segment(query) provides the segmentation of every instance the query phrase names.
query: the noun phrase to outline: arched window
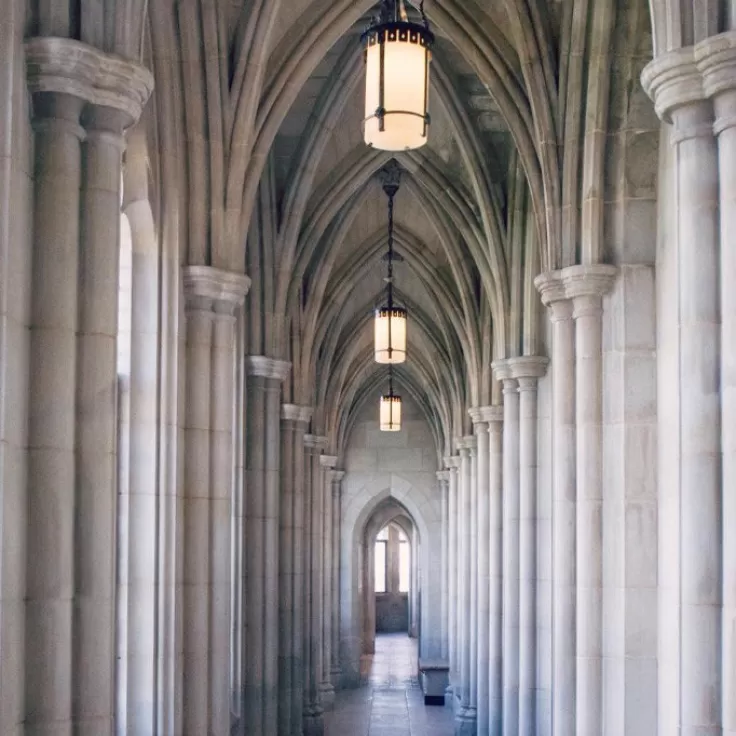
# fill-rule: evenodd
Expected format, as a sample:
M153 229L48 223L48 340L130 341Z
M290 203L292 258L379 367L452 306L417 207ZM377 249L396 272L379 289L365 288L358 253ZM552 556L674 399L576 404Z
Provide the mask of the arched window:
M375 593L383 593L387 592L387 550L389 538L389 532L388 525L381 530L377 536L375 544Z
M410 589L411 571L411 544L403 530L396 523L390 523L383 527L376 537L374 559L375 566L374 585L375 593L408 593Z
M399 592L408 594L410 587L411 553L409 541L403 531L399 531Z

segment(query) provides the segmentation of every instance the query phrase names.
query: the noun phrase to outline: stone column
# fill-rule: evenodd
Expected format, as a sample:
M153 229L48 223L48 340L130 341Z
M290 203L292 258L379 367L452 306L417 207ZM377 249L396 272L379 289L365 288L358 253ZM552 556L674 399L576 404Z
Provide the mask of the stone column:
M145 69L68 39L38 38L26 42L27 83L33 98L36 161L30 349L28 452L28 509L25 660L26 730L38 735L56 733L61 729L83 733L112 734L114 701L114 592L116 408L117 383L116 366L119 194L123 129L137 120L152 88L152 78Z
M232 405L234 393L234 311L243 301L249 285L247 277L203 266L189 266L183 274L187 319L186 378L187 394L185 436L184 560L183 581L184 599L182 640L184 651L183 671L184 732L191 735L204 731L219 733L230 727L230 697L229 674L231 557L230 552L231 507L233 484ZM129 729L136 720L128 718Z
M520 576L519 601L520 619L519 640L519 736L533 736L536 732L536 687L537 643L536 639L537 623L536 589L537 579L536 569L537 547L537 380L545 374L548 358L535 356L525 356L508 360L510 369L519 386L519 400L520 530L519 540L520 544L519 562Z
M320 455L327 442L324 436L306 435L304 440L306 451L305 474L305 537L306 541L305 556L307 567L305 571L305 627L304 631L305 653L305 689L303 726L305 736L321 736L324 732L324 711L320 696L320 687L322 676L322 570L322 529L324 486L323 471L320 461Z
M458 440L457 445L460 452L459 485L459 507L458 544L459 550L457 572L459 579L458 611L459 625L459 663L460 707L456 716L456 733L460 736L476 736L476 710L471 705L471 664L472 660L471 647L471 615L472 589L470 575L472 568L472 500L473 496L471 447L475 445L475 437L469 436Z
M704 92L713 102L715 114L714 130L718 138L720 235L720 282L721 346L720 380L721 384L722 460L723 599L722 628L722 724L724 736L736 736L736 495L733 491L736 487L736 291L733 286L736 275L736 256L731 237L736 227L736 90L736 34L732 31L712 37L697 45L695 49L698 68L703 75Z
M488 681L488 736L502 736L503 696L503 533L503 418L504 410L502 406L493 406L484 408L484 415L488 423L489 433L489 541L488 553L489 594L488 605L489 614L488 661L489 668Z
M448 548L449 542L449 482L450 472L446 470L436 472L441 498L441 522L442 526L441 535L441 626L441 656L444 660L449 658L448 626L449 622L448 616L449 608Z
M552 668L553 672L552 711L553 734L575 734L575 670L576 624L575 620L576 548L575 389L575 326L573 321L572 302L566 295L560 272L551 272L537 277L534 282L548 311L552 326L552 425L553 429L552 572Z
M324 511L322 518L322 627L322 668L320 686L320 699L324 709L334 708L335 692L331 677L332 656L331 652L332 640L332 553L333 549L332 540L333 523L332 516L332 485L334 468L337 463L338 457L323 455L319 458L323 471L323 495L322 502Z
M280 454L281 384L288 374L291 364L262 356L249 356L246 361L248 374L246 382L247 405L246 452L246 583L244 587L246 632L245 641L245 733L263 736L278 733L279 587L280 491Z
M288 404L282 406L281 501L280 525L281 529L280 556L280 609L279 724L279 736L293 736L301 733L301 726L304 694L303 679L304 660L303 655L304 580L304 439L311 416L312 408Z
M490 539L489 514L489 485L490 481L489 462L489 441L487 411L490 407L469 409L473 423L476 440L476 502L473 513L476 518L476 599L475 603L476 639L476 679L475 683L476 695L477 731L485 736L489 729L488 679L489 675L489 596L490 584L488 571Z
M673 702L680 702L678 723L666 712L663 717L684 736L715 736L722 733L721 659L722 541L721 412L719 347L721 334L718 275L719 263L719 236L716 208L718 200L718 164L712 104L706 98L692 47L661 54L645 68L641 78L645 89L654 100L658 116L673 125L673 142L676 147L676 193L678 294L672 304L679 314L679 444L665 461L679 463L679 521L667 519L679 537L679 580L673 591L680 605L660 605L660 672L679 671L679 683L670 676L661 679L660 695L661 713ZM662 545L669 543L668 530L660 523Z
M577 662L576 727L578 733L602 734L603 714L602 708L603 688L602 651L603 632L602 507L603 503L602 482L602 296L610 290L616 275L616 267L604 265L567 267L563 272L567 296L572 297L576 334L576 404L577 570L577 593L576 598L577 620L576 651Z
M518 382L513 376L509 362L505 360L492 363L496 379L503 381L504 407L503 452L503 686L503 734L510 736L519 733L519 533L520 517L519 500L519 405Z
M453 707L456 703L456 698L459 694L459 673L460 669L458 600L459 596L459 577L458 573L459 551L459 500L458 479L460 456L447 456L444 463L449 467L448 495L448 647L450 684Z
M474 435L467 438L466 442L470 453L471 466L470 489L470 556L469 583L471 591L470 600L470 655L469 706L477 721L477 663L478 659L477 640L477 628L478 624L477 609L478 590L477 585L478 553L478 522L477 511L478 499L477 456L477 437Z
M339 644L340 640L340 541L341 520L342 481L346 472L342 470L332 470L331 477L332 529L332 564L330 572L332 581L331 616L331 653L330 678L334 688L338 689L341 674Z

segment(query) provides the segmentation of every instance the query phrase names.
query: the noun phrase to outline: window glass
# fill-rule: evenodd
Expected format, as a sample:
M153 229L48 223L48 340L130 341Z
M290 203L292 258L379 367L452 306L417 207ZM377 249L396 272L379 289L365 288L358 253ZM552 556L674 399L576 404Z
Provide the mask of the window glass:
M382 593L386 592L386 541L378 540L375 544L375 593Z
M410 582L410 546L407 540L404 538L400 540L399 547L399 592L405 593L409 592Z

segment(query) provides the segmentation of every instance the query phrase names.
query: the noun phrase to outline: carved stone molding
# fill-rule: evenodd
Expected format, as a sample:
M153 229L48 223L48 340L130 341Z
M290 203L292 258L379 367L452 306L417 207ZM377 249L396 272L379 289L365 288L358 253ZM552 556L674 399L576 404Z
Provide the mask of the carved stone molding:
M263 377L283 381L287 377L291 367L291 362L283 361L272 359L265 356L248 356L246 359L246 364L248 375Z
M441 482L449 482L450 478L450 470L441 470L436 472L437 479Z
M326 448L328 441L327 437L309 434L304 436L304 445L308 448L314 450L321 450Z
M658 116L666 122L673 123L672 112L680 107L703 101L706 97L701 74L696 65L693 47L684 47L659 55L644 68L641 75L641 82L645 91L653 101Z
M218 311L218 305L231 309L242 305L251 285L251 280L244 274L230 272L204 265L196 265L183 268L183 283L185 295L188 301L204 299L212 301L214 309Z
M282 418L283 420L307 424L311 419L313 409L310 407L302 406L291 404L284 404L282 407Z
M460 462L460 457L457 455L451 455L444 458L445 465L450 469L458 469Z
M138 64L110 54L76 40L52 37L35 37L25 43L27 80L30 93L59 93L75 96L94 106L106 107L121 111L129 115L131 125L138 120L154 86L154 79L149 70Z
M338 460L338 456L320 455L320 464L325 468L329 469L333 469L337 464Z
M549 362L549 358L542 356L519 356L521 357L511 358L507 360L511 373L512 377L518 380L525 379L538 379L545 375Z

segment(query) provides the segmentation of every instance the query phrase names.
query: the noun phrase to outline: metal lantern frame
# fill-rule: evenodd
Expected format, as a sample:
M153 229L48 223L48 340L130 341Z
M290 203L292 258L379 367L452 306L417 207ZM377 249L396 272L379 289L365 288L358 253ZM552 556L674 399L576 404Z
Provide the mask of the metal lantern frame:
M373 114L364 119L363 126L371 119L377 118L379 132L385 131L385 120L387 116L399 114L423 118L423 136L426 140L431 121L428 109L429 99L429 69L431 61L431 51L435 40L424 11L424 0L420 4L421 23L409 21L405 9L403 0L383 0L379 16L374 22L361 36L361 41L364 47L364 57L367 63L368 49L376 45L380 45L378 106ZM424 76L424 115L409 110L388 110L385 106L385 89L386 77L385 44L397 42L416 44L426 48Z
M378 359L379 348L376 344L374 348L374 355L376 362L391 364L405 362L408 336L404 329L404 351L398 350L392 346L392 324L394 319L403 319L406 329L407 321L407 310L394 304L393 285L393 263L403 261L402 257L394 252L394 199L400 185L401 169L393 159L381 172L383 189L388 199L388 250L383 258L387 263L387 276L385 280L387 284L386 299L385 305L375 310L375 321L387 320L388 332L387 361ZM394 359L393 352L402 353L398 359Z

